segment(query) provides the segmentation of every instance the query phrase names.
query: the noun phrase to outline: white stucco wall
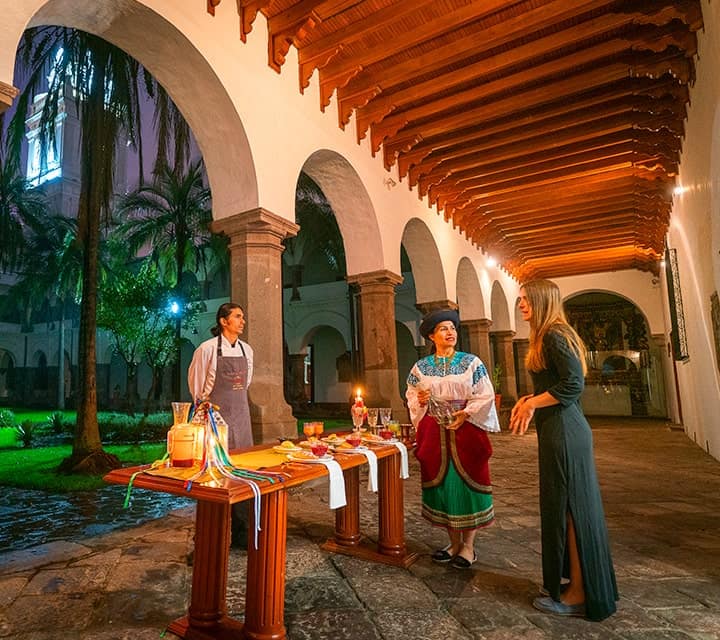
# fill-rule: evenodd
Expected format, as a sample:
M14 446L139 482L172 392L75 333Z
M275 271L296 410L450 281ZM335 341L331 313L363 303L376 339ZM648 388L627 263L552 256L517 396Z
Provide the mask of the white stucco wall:
M265 19L259 14L245 45L239 38L235 3L222 2L214 19L204 11L204 5L173 0L100 0L82 4L72 0L0 0L0 81L12 84L17 43L26 26L51 21L87 29L120 45L141 61L166 86L190 123L205 158L214 198L214 216L220 219L259 206L293 221L295 184L300 171L309 159L327 151L337 167L350 166L358 190L333 202L345 242L349 275L382 269L400 273L400 245L409 220L418 219L429 229L439 255L442 298L456 300L458 264L466 257L476 269L486 316L492 319L492 284L500 282L508 309L502 313L510 329L517 329L514 307L518 284L499 268L486 266L486 253L473 246L436 211L398 180L396 171L386 172L379 154L373 158L366 139L357 145L353 123L339 130L334 99L323 114L320 110L316 75L303 96L298 92L296 54L292 47L281 75L267 67L267 39ZM678 249L691 357L678 367L682 414L688 435L720 459L720 381L715 361L708 300L720 283L720 205L717 174L720 169L720 86L716 71L720 66L720 43L714 27L720 23L720 7L707 1L703 2L706 29L698 34L700 47L696 84L691 93L680 178L688 190L676 198L669 244ZM564 296L593 289L616 293L634 301L646 316L653 334L667 334L668 326L663 321L661 288L653 283L651 274L628 271L558 279Z
M720 375L716 362L710 311L710 295L720 288L720 221L720 78L717 72L720 66L720 5L706 0L702 4L705 30L698 33L697 81L691 91L678 183L684 191L675 195L668 245L677 250L678 263L690 360L677 364L682 416L686 432L701 447L720 460Z

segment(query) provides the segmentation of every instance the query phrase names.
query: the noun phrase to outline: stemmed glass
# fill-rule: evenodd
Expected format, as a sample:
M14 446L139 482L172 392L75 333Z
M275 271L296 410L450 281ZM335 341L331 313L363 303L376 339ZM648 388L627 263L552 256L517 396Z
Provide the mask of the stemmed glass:
M367 413L367 420L370 431L373 435L377 435L378 410L377 408L368 408Z
M319 439L322 434L324 430L324 422L323 423L322 421L313 423L314 425L314 435Z
M387 429L388 424L391 419L391 415L392 411L391 408L380 408L379 411L380 420L382 424L384 429Z
M303 432L309 440L314 434L315 432L315 424L312 422L304 422L303 425Z
M364 407L358 406L353 406L351 409L351 413L354 431L359 431L363 423L364 419Z

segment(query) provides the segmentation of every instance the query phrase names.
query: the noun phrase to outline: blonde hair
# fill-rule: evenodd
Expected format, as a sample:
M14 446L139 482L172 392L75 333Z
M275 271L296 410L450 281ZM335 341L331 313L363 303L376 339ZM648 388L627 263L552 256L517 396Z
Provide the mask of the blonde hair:
M559 287L552 281L539 279L531 281L522 285L531 309L529 349L525 359L525 363L528 370L537 372L547 368L543 350L543 342L545 335L551 332L560 334L566 339L571 349L580 360L584 374L587 374L586 353L586 348L581 338L567 321L563 307Z

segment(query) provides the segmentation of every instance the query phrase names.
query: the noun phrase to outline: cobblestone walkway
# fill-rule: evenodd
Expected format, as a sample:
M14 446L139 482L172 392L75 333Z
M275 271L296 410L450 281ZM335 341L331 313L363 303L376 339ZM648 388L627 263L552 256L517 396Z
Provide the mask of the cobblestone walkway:
M444 534L429 527L419 516L419 481L416 467L406 485L406 535L411 548L425 554L407 570L371 564L322 552L317 545L331 534L334 521L323 482L295 490L290 500L286 603L286 623L290 640L485 640L548 639L703 640L720 639L720 465L682 434L657 421L593 420L595 448L621 595L618 614L601 623L547 616L533 610L530 604L540 584L539 526L535 436L495 435L492 465L497 522L475 539L479 561L467 572L432 564L427 554L444 543ZM0 555L0 638L31 640L157 640L168 621L182 613L188 600L191 571L185 560L192 543L192 507L146 525L76 542L59 542ZM228 598L230 612L239 617L244 607L244 554L233 550ZM362 529L374 536L377 509L374 495L362 493Z

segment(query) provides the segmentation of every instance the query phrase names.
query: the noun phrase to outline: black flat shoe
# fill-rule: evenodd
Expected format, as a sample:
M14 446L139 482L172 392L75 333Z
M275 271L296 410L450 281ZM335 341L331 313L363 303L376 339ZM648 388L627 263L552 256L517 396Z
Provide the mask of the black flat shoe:
M477 556L474 552L472 562L463 557L459 555L457 555L452 559L451 566L458 569L469 569L477 560Z
M451 561L453 557L449 552L452 545L448 545L448 546L442 549L438 549L432 553L431 558L434 562L439 563L447 563Z

